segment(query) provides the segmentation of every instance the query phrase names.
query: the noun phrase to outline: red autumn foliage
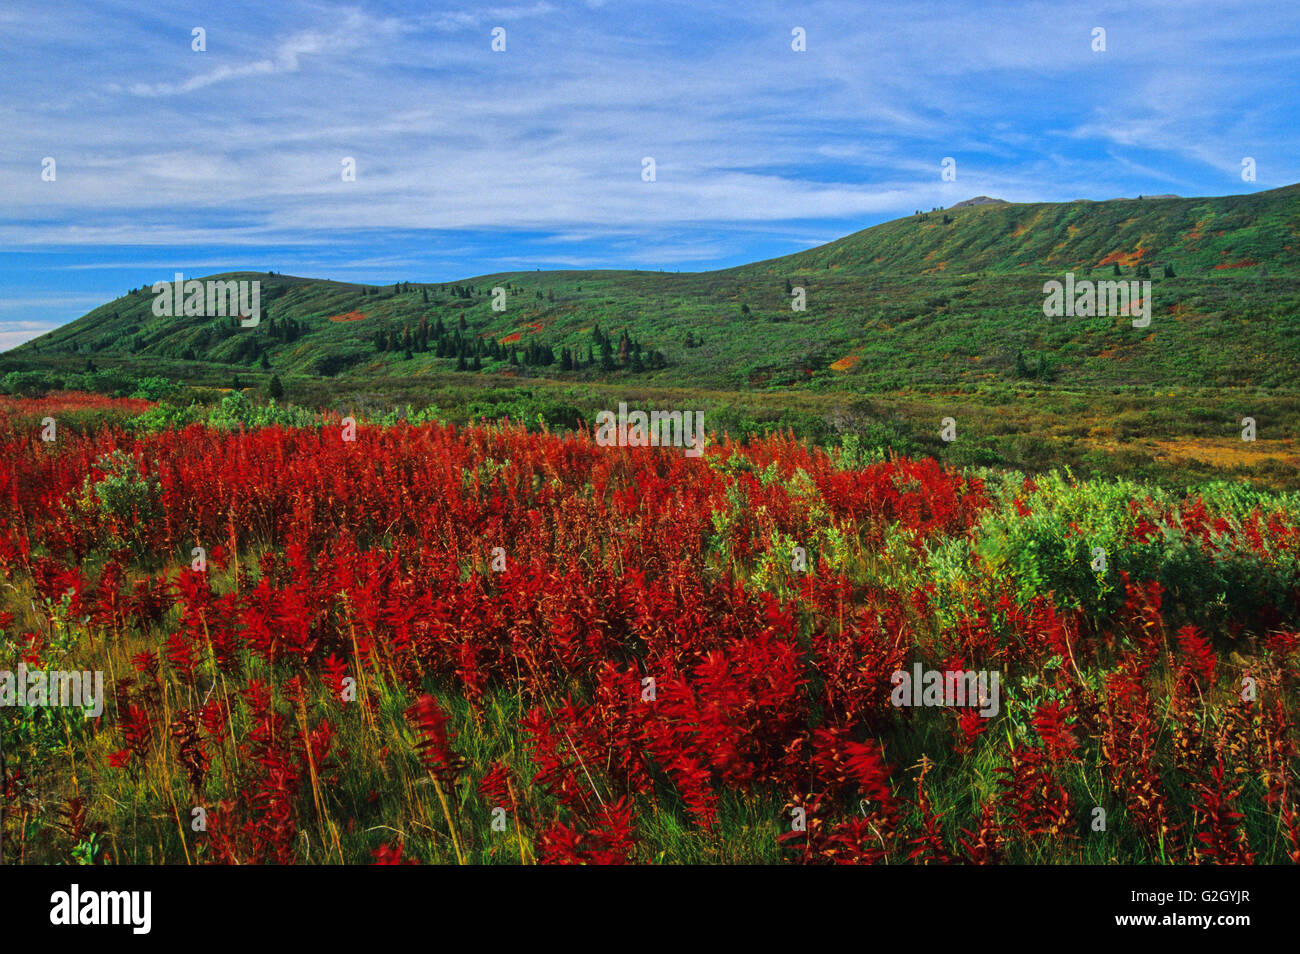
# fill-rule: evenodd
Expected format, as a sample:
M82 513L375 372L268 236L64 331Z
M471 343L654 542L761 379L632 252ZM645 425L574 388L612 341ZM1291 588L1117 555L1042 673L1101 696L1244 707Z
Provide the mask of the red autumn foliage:
M824 453L782 435L711 448L702 462L665 450L598 447L585 435L530 434L518 428L395 425L342 441L330 426L297 429L67 432L54 454L25 432L0 428L0 570L103 639L129 642L135 666L112 686L110 763L127 779L152 760L171 759L196 797L210 802L201 860L240 864L300 861L303 840L330 843L325 801L359 832L384 818L384 786L408 749L458 804L503 807L543 863L645 862L644 829L662 812L712 845L741 806L761 805L784 859L808 863L992 863L1079 842L1095 799L1110 808L1128 836L1176 858L1217 863L1253 861L1242 774L1262 780L1281 844L1300 861L1294 714L1297 606L1279 602L1248 669L1261 686L1260 703L1210 703L1235 677L1219 634L1166 621L1180 596L1156 579L1125 578L1121 612L1100 626L991 574L956 605L932 584L864 583L814 555L808 573L764 591L733 569L765 556L774 537L808 541L827 518L853 530L864 554L900 540L923 558L932 544L972 534L991 505L981 482L929 460L896 460L843 471ZM998 669L1005 698L1054 659L1054 673L1014 696L1019 711L990 719L969 706L929 715L890 704L891 673L932 656L935 667ZM107 550L118 528L93 511L74 518L65 507L102 455L120 448L158 479L158 508L133 527L152 566ZM1300 538L1294 521L1262 513L1235 531L1196 499L1174 513L1134 500L1135 542L1167 537L1204 550L1232 532L1250 553L1296 553ZM333 783L350 765L339 726L384 722L375 683L402 697L411 739L387 738L356 799L333 798ZM465 733L483 730L502 696L510 698L522 743L508 761L470 759ZM421 849L408 833L375 835L365 850L378 863L408 863ZM990 760L999 767L979 795L954 806L944 784ZM48 632L14 634L32 662L57 649ZM208 571L190 569L189 549L205 546ZM496 546L506 550L505 570L491 567ZM1078 784L1084 762L1095 788Z

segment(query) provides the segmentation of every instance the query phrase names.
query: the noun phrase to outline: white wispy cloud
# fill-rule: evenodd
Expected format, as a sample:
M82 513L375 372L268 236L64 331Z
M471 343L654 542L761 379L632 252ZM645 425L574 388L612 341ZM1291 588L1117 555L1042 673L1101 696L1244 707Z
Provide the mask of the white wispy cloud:
M401 30L401 23L395 19L370 17L357 9L343 10L336 25L299 31L277 42L270 56L244 64L223 64L178 83L135 83L126 88L135 96L152 97L188 93L219 83L297 71L306 57L334 58L387 39Z
M0 101L7 148L0 164L0 242L7 246L80 245L322 247L357 229L546 231L595 241L631 229L648 255L691 256L690 245L664 244L664 232L704 223L741 233L784 223L870 221L984 193L1019 201L1150 191L1228 192L1241 155L1261 157L1260 188L1300 179L1300 164L1290 147L1295 96L1284 80L1297 64L1300 11L1252 0L1233 12L1201 0L1120 4L918 2L907 7L833 0L737 7L723 2L420 4L383 0L341 5L293 0L273 5L217 3L197 14L162 11L146 18L119 0L84 10L66 0L18 0L1 14L0 48L11 89ZM499 24L510 30L507 53L491 52L489 30ZM939 180L939 159L957 157L957 183ZM189 50L194 25L208 30L208 53ZM807 53L789 49L793 26L807 29ZM1090 49L1093 26L1109 31L1105 54ZM57 181L39 178L44 155L58 160ZM357 182L341 182L341 158L356 159ZM657 182L640 180L643 156L656 158Z

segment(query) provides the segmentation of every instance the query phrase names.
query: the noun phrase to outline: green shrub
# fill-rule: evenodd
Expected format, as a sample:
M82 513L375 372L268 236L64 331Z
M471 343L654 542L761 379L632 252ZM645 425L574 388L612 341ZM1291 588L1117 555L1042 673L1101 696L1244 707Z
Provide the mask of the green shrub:
M931 562L936 575L945 578L1005 575L1015 583L1019 602L1050 595L1058 607L1075 608L1096 619L1117 614L1125 599L1122 572L1134 580L1158 580L1165 590L1166 622L1191 622L1216 631L1233 620L1247 621L1257 605L1285 606L1300 583L1300 559L1290 550L1266 547L1262 554L1250 549L1243 528L1253 515L1282 511L1293 521L1300 510L1300 495L1266 495L1240 484L1212 484L1199 495L1212 519L1222 520L1227 532L1213 532L1207 545L1183 530L1183 521L1198 504L1153 487L1124 480L1075 481L1069 473L1054 472L1035 478L1035 489L1025 491L1020 473L986 474L986 489L996 502L967 542L953 541L936 548ZM1141 520L1147 533L1136 534Z
M76 504L84 514L92 514L105 526L109 544L115 546L131 546L141 553L144 542L139 529L154 524L161 516L161 486L157 477L147 476L137 458L119 448L98 458L93 465L93 473L85 478Z

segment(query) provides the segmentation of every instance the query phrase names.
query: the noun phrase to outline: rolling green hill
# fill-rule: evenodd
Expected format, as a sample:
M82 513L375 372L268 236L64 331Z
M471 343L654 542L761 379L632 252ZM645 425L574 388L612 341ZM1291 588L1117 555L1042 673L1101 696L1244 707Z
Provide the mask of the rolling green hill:
M402 283L378 288L250 271L209 277L261 281L262 322L244 329L233 318L155 317L149 288L139 289L3 356L2 369L110 361L176 378L215 380L243 370L256 376L269 370L288 378L416 377L459 369L516 376L582 380L636 378L639 384L733 389L799 387L887 390L903 387L956 386L1027 378L1080 386L1239 385L1289 387L1300 346L1300 185L1243 196L977 205L897 219L797 254L725 270L687 274L638 271L540 271L491 274L445 284ZM1042 283L1072 270L1078 278L1134 280L1147 274L1152 278L1153 323L1139 331L1125 317L1045 319ZM493 310L493 288L505 288L502 311ZM805 289L806 310L791 309L798 288Z
M989 465L1035 472L1068 465L1078 474L1124 473L1179 487L1228 475L1300 489L1300 394L1294 370L1300 359L1300 185L1250 195L1189 199L1170 197L1032 205L982 201L887 222L798 254L711 272L567 271L498 273L452 282L373 287L252 271L209 277L260 281L262 322L246 329L233 317L159 317L150 288L139 289L0 357L0 391L33 397L61 387L161 396L188 421L222 397L215 389L251 388L259 401L278 392L297 405L381 418L404 415L404 405L450 420L509 417L535 426L576 427L624 400L635 406L701 408L713 433L752 434L781 428L829 445L850 441L864 453L930 454L955 465ZM1128 316L1046 318L1043 285L1070 272L1083 281L1150 281L1151 323L1136 329ZM938 424L949 416L959 422L960 439L941 441ZM1241 441L1242 418L1258 421L1258 441Z

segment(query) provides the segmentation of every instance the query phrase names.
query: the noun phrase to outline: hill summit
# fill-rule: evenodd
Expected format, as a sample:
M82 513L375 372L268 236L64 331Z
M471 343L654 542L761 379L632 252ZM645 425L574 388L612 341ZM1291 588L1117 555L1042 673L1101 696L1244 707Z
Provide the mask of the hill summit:
M1011 204L1005 200L981 195L957 203L950 207L953 209L957 209L980 205L1006 205Z

